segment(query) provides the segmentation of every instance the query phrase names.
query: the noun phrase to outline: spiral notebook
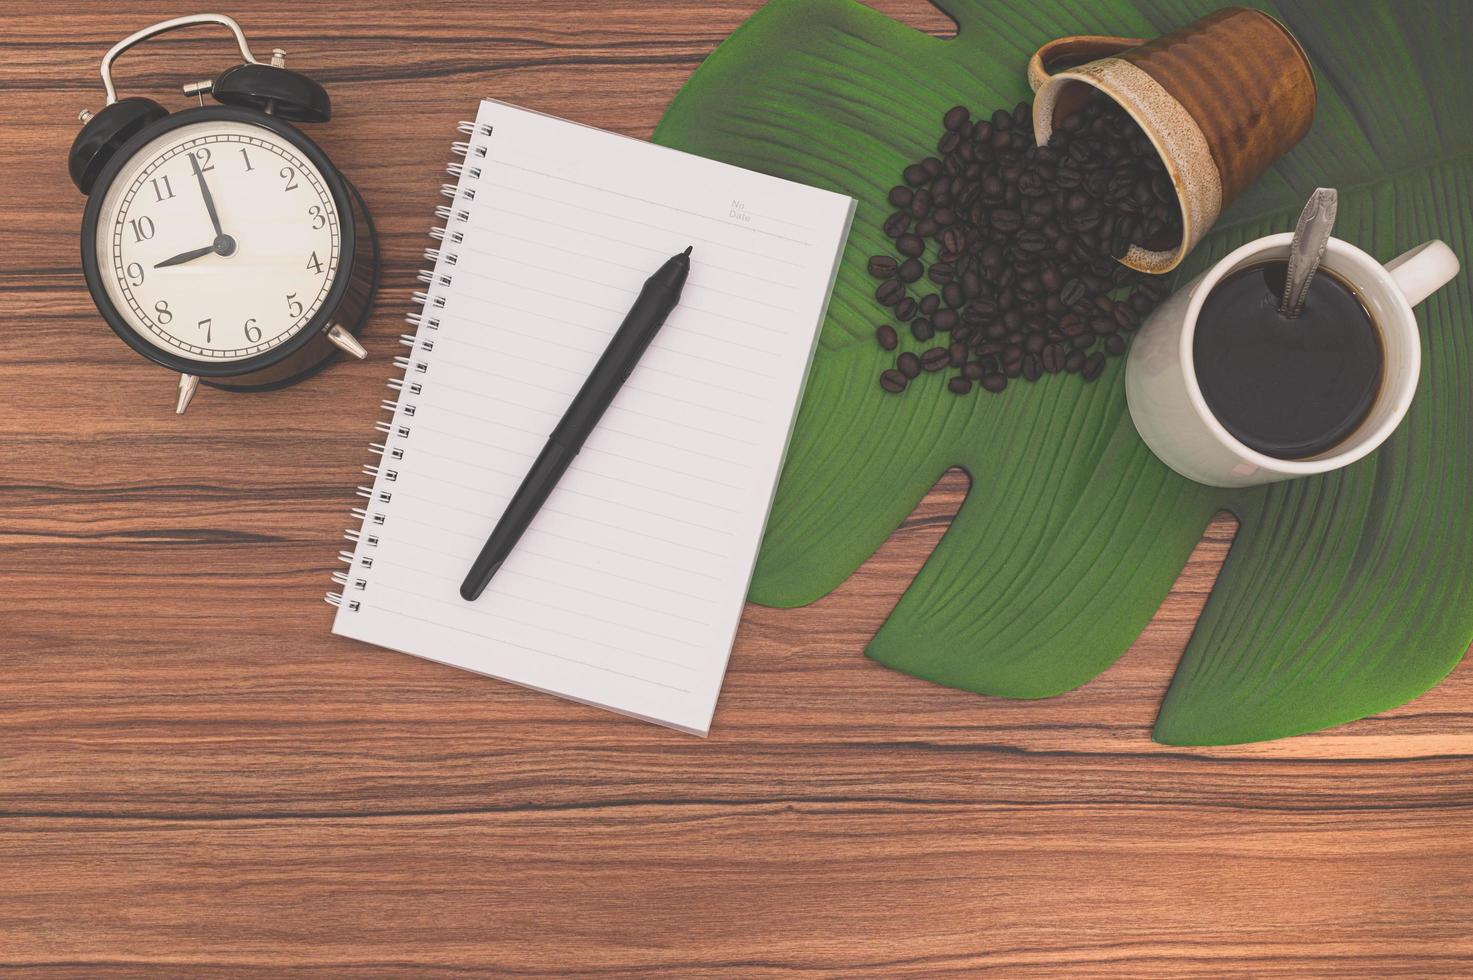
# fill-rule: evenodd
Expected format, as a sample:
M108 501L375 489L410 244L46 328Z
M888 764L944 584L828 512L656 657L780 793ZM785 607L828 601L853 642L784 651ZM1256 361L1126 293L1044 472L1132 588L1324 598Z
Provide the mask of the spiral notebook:
M855 207L849 198L486 99L456 144L440 217L412 324L385 409L360 519L328 600L337 606L335 633L702 735L709 728L807 372ZM684 297L548 502L479 602L464 602L456 589L516 487L620 322L645 278L687 244L695 248Z

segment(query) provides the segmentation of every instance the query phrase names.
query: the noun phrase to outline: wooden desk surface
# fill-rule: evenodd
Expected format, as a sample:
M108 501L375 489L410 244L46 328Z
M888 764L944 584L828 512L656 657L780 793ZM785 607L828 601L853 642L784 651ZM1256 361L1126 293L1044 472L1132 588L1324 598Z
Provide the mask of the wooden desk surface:
M231 3L258 49L279 45L331 90L339 115L311 132L362 187L384 233L386 285L366 340L372 356L287 393L237 397L204 390L184 420L171 415L173 377L138 360L95 315L77 267L81 199L65 176L77 109L99 107L98 59L116 39L185 7L9 0L0 16L0 461L0 965L156 975L181 968L273 975L285 967L352 976L490 969L506 972L771 975L800 971L891 977L992 967L1004 974L1359 974L1426 976L1473 971L1473 667L1402 710L1323 734L1260 746L1191 751L1153 745L1148 734L1159 699L1232 535L1230 522L1215 523L1153 625L1112 671L1065 698L1028 703L982 699L915 681L866 661L861 648L941 535L966 486L948 476L877 557L836 594L802 611L748 610L710 740L704 741L330 636L326 591L420 255L453 127L485 93L643 137L689 72L755 5L745 2ZM170 86L218 73L232 53L226 38L201 31L139 49L120 62L121 88L183 105ZM945 22L919 0L882 6L936 30Z

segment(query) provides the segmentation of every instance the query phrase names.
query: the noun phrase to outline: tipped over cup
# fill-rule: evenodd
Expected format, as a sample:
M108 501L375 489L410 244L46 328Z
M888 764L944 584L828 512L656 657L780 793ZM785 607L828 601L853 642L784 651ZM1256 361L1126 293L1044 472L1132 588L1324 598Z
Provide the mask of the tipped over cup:
M1028 64L1029 81L1036 94L1033 106L1035 135L1040 146L1047 144L1056 126L1099 92L1115 101L1133 118L1153 144L1174 186L1182 220L1179 241L1132 241L1121 262L1144 273L1159 274L1173 270L1207 234L1225 207L1308 132L1316 105L1316 85L1307 55L1285 26L1261 11L1234 7L1221 9L1185 27L1153 40L1087 35L1060 38L1039 48Z

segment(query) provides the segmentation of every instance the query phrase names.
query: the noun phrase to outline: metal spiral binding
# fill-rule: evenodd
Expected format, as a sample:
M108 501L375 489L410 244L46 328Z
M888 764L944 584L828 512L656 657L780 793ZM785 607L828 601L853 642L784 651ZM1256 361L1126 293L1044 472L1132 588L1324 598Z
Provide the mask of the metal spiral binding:
M394 358L394 364L404 375L388 380L388 386L398 397L381 401L381 407L391 418L375 421L374 431L385 438L368 446L376 460L362 469L375 483L356 487L356 495L369 502L366 506L352 508L351 515L361 526L347 530L344 538L355 546L353 551L341 550L337 556L349 569L334 572L331 577L336 590L325 593L328 604L355 612L362 607L356 595L368 591L367 573L374 567L372 549L379 545L378 529L385 526L389 519L385 512L394 494L389 488L400 476L395 462L404 460L412 427L407 421L415 416L418 404L413 399L424 391L437 331L447 299L444 291L452 286L459 254L454 248L463 244L471 214L464 204L475 199L474 182L482 176L482 165L477 162L487 157L488 148L482 138L492 136L491 126L462 120L456 132L472 139L452 142L450 151L457 159L447 164L445 172L457 182L441 184L440 194L451 202L435 206L434 216L441 223L428 231L436 245L423 250L424 259L433 266L418 272L417 280L428 288L411 294L416 308L404 318L416 333L400 335L400 341L410 352Z

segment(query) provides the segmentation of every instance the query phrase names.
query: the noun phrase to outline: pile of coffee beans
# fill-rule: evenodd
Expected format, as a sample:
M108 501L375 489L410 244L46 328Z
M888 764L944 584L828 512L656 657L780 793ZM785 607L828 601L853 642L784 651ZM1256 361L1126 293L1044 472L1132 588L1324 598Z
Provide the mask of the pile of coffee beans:
M886 351L896 351L908 331L916 349L903 351L879 379L885 392L900 393L923 372L952 371L948 389L961 396L978 386L996 394L1014 378L1035 381L1044 375L1069 371L1091 382L1102 374L1108 358L1125 353L1126 337L1167 293L1164 283L1118 263L1133 242L1169 249L1181 241L1181 216L1173 184L1148 137L1115 102L1098 95L1057 125L1047 146L1037 147L1028 103L974 121L966 106L947 111L937 153L903 169L903 182L888 193L893 211L882 226L898 253L872 256L867 269L879 282L875 297L894 317L876 328L875 339Z

